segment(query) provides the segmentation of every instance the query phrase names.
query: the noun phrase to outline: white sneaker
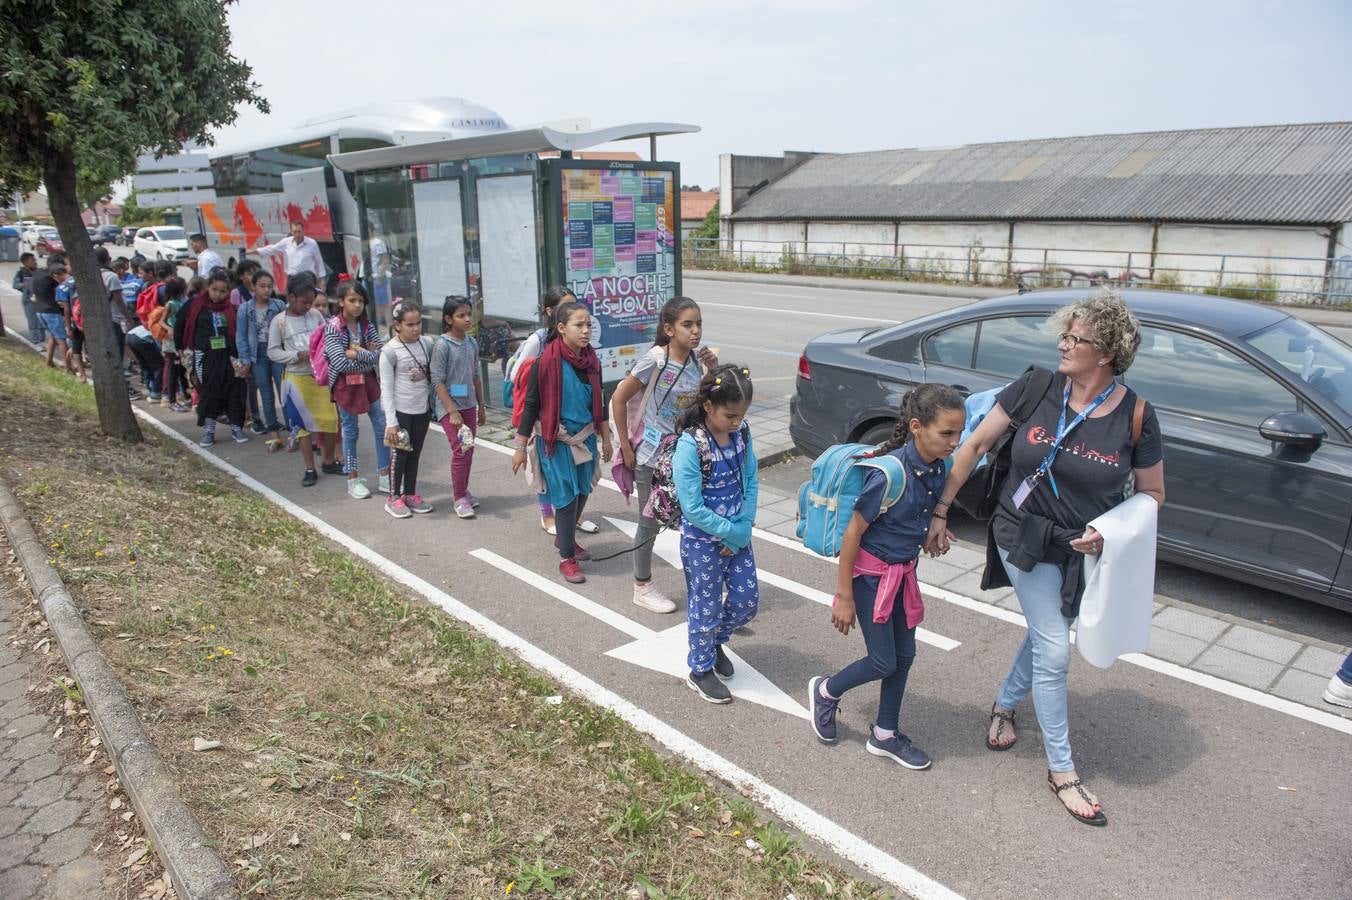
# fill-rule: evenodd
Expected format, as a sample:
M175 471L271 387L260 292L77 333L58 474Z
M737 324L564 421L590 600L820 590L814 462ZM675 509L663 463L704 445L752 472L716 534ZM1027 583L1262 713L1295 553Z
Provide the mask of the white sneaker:
M1328 703L1347 708L1352 708L1352 686L1344 682L1335 674L1331 679L1323 694L1323 700Z
M371 492L363 478L358 478L354 479L349 479L347 483L347 492L349 496L354 499L366 499L371 496Z
M595 534L599 532L599 526L594 522L590 520L582 520L577 526L578 530L584 533L591 534Z
M636 606L655 613L673 613L677 607L676 603L667 597L650 581L644 584L635 584L633 594L633 601Z

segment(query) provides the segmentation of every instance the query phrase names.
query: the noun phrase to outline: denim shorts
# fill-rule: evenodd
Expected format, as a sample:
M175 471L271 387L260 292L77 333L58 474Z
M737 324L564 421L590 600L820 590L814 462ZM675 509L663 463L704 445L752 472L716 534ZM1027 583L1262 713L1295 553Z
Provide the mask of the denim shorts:
M59 313L47 313L39 312L38 315L44 327L50 336L56 340L64 342L68 340L63 315Z

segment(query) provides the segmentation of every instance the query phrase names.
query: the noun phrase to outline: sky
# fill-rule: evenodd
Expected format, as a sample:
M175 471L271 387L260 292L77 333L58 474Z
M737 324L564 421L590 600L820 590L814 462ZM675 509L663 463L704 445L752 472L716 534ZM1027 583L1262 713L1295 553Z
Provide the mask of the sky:
M456 95L487 107L515 126L586 116L595 127L645 121L694 123L702 132L659 140L659 158L681 163L681 182L716 189L720 153L778 155L787 149L832 152L937 146L1074 135L1352 119L1352 4L1346 0L1231 1L1135 0L1130 3L968 0L822 0L633 2L441 2L437 0L241 0L229 11L233 52L251 65L271 115L244 107L237 122L220 133L218 143L233 144L289 127L312 115L390 98ZM646 141L623 146L647 156Z

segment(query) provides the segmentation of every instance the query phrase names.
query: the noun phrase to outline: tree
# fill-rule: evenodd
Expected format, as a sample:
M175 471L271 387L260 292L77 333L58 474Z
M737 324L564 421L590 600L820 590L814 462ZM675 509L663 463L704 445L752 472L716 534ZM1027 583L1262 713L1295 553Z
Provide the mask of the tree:
M0 196L35 190L39 182L45 183L49 203L81 296L101 430L129 442L140 442L141 434L131 410L110 313L91 314L108 308L94 251L80 217L82 186L84 198L134 171L138 155L175 153L187 139L209 144L209 130L234 122L239 104L247 103L268 112L248 65L231 55L224 0L0 0L0 20L7 24L0 37Z
M128 196L122 205L122 209L119 224L127 227L153 225L162 225L165 221L163 208L141 207L137 204L136 194L133 190Z
M720 235L720 229L719 200L715 202L703 220L699 228L692 233L693 237L700 238L717 239Z

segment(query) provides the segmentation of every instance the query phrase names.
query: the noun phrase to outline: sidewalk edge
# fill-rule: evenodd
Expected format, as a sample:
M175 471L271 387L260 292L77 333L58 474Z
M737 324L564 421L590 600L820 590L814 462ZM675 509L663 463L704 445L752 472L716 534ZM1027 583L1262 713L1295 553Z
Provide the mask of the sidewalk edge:
M177 786L110 665L89 632L79 610L59 576L47 560L43 546L6 481L0 477L0 519L26 577L71 672L76 679L104 747L157 855L162 861L178 895L186 900L213 900L236 897L231 873L197 819L178 795Z

